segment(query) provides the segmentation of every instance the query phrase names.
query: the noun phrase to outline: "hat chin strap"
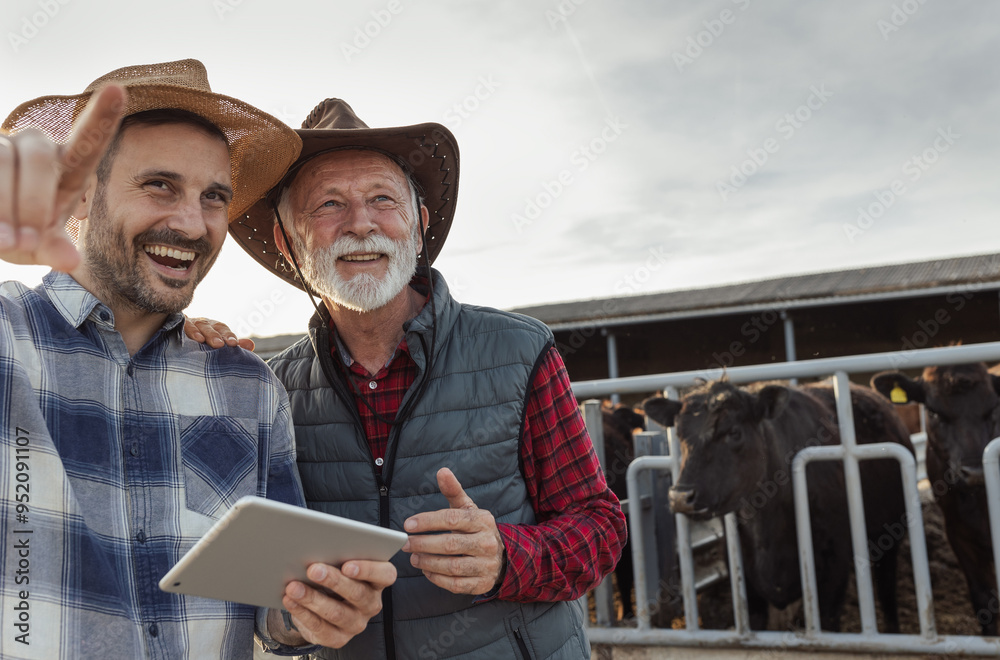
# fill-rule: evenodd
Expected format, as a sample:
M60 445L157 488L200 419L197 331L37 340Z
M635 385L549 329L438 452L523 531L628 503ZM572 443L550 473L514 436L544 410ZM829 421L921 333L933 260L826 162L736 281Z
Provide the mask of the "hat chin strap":
M296 275L302 283L303 287L318 315L322 317L321 311L315 300L313 292L304 277L294 253L291 242L285 228L278 209L278 205L276 200L272 200L272 208L289 256Z

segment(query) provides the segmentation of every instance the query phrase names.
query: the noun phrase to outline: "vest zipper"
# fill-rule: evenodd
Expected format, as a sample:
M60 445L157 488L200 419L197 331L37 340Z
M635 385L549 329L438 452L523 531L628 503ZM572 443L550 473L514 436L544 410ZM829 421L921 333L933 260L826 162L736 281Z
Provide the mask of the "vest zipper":
M519 627L515 627L513 631L522 657L525 660L531 660L531 656L526 643L523 637Z
M383 607L383 629L387 660L395 660L394 626L392 592L391 585L383 591L382 601ZM390 509L389 486L385 479L386 473L390 468L390 461L387 455L381 474L375 470L373 459L372 466L379 492L379 513L380 527L390 528ZM390 443L392 434L398 427L394 427L390 432Z
M321 367L335 395L340 397L347 409L352 411L356 427L364 439L363 424L349 389L338 376L330 352L329 332L324 319L320 317L321 326L317 329L314 350L319 358ZM382 599L383 629L387 660L395 660L395 651L393 625L392 586L383 590ZM367 442L362 440L369 455L372 472L379 494L379 525L389 529L389 488L376 468L373 456ZM389 466L387 460L383 467Z

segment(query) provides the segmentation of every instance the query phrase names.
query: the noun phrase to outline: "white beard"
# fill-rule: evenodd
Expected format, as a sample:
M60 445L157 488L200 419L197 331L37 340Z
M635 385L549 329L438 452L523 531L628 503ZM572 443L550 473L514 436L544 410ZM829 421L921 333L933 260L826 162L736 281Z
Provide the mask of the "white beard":
M340 238L331 245L311 252L305 248L297 234L291 236L293 245L299 258L303 276L307 284L319 295L329 299L338 305L359 312L370 312L386 305L398 295L410 282L415 272L417 260L417 232L413 231L409 240L395 241L381 234L373 235L363 239L346 236ZM338 258L349 253L384 253L388 259L388 270L381 280L370 274L364 273L345 281L337 269Z

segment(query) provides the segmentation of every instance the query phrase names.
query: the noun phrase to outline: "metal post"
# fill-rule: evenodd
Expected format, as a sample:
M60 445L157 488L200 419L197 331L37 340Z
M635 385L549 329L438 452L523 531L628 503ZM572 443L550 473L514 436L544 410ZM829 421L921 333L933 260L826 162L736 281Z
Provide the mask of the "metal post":
M675 514L676 542L681 578L682 596L684 605L686 630L692 631L699 630L693 555L691 544L690 520L684 514ZM674 426L667 429L670 456L678 459L671 465L672 484L678 483L680 470L680 448L679 437ZM678 390L672 386L664 387L665 397L676 400L680 399Z
M995 438L986 447L983 457L983 466L986 484L989 518L992 538L995 572L998 581L997 585L998 593L1000 593L1000 438Z
M786 357L786 361L791 362L797 361L794 331L794 324L793 320L786 310L782 310L779 317L783 320ZM793 386L798 384L798 379L793 378L788 381Z
M854 425L853 411L847 374L843 371L836 371L834 379L834 389L841 442L845 450L844 463L844 472L850 518L850 527L853 547L858 599L863 634L876 634L877 630L869 554L859 464L855 450L857 446Z
M582 404L584 420L603 472L606 465L605 446L603 432L603 418L600 401L591 399L586 401ZM596 626L610 626L614 618L614 606L611 575L607 575L602 581L592 592L595 600ZM585 605L587 596L585 595L581 599Z
M732 599L734 610L734 620L736 631L740 635L750 633L747 594L741 547L738 534L736 513L725 514L724 521L727 546L729 558L729 565Z
M619 373L618 360L615 334L604 328L601 333L606 334L607 342L607 352L608 370L609 378L619 378ZM613 405L617 406L620 402L620 395L617 393L613 393L610 398Z
M640 504L642 497L638 476L642 471L652 469L671 469L674 462L673 457L665 456L639 456L629 464L626 474L627 491L629 502L629 523L634 540L644 540L652 530L647 531L644 522L643 508ZM632 547L636 597L637 630L650 630L650 594L647 585L648 579L646 573L647 552L643 542L632 542Z

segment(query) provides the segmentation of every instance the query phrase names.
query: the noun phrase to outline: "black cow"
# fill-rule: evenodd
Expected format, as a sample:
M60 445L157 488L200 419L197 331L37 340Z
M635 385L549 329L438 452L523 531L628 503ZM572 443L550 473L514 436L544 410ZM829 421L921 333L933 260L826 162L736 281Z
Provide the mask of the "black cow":
M682 467L677 484L671 490L671 508L696 518L708 518L736 511L744 561L751 629L766 629L768 603L782 609L802 597L791 470L794 454L808 446L840 444L832 387L824 384L793 388L777 384L758 384L742 389L724 380L709 383L686 395L681 402L655 398L643 403L647 416L664 425L676 425L682 449ZM853 558L842 463L838 461L819 461L809 465L807 478L821 628L833 631L840 630L840 617ZM888 534L888 530L905 529L905 508L899 468L895 461L862 461L861 473L873 574L888 632L899 632L896 596L896 560L901 534ZM858 444L891 441L911 449L908 433L890 406L867 388L851 387Z
M943 512L948 540L965 575L973 608L981 625L983 635L998 635L996 573L993 559L982 458L985 446L1000 433L1000 365L987 369L985 363L927 367L920 378L912 380L899 372L883 372L872 377L872 387L896 402L913 401L923 403L927 411L927 472L935 498Z
M612 410L602 409L602 422L605 445L605 476L611 491L621 500L627 499L626 473L628 465L634 457L633 429L645 427L645 418L625 406L619 406ZM614 571L622 604L621 620L633 618L632 596L634 585L633 565L629 535L622 552L621 558Z

